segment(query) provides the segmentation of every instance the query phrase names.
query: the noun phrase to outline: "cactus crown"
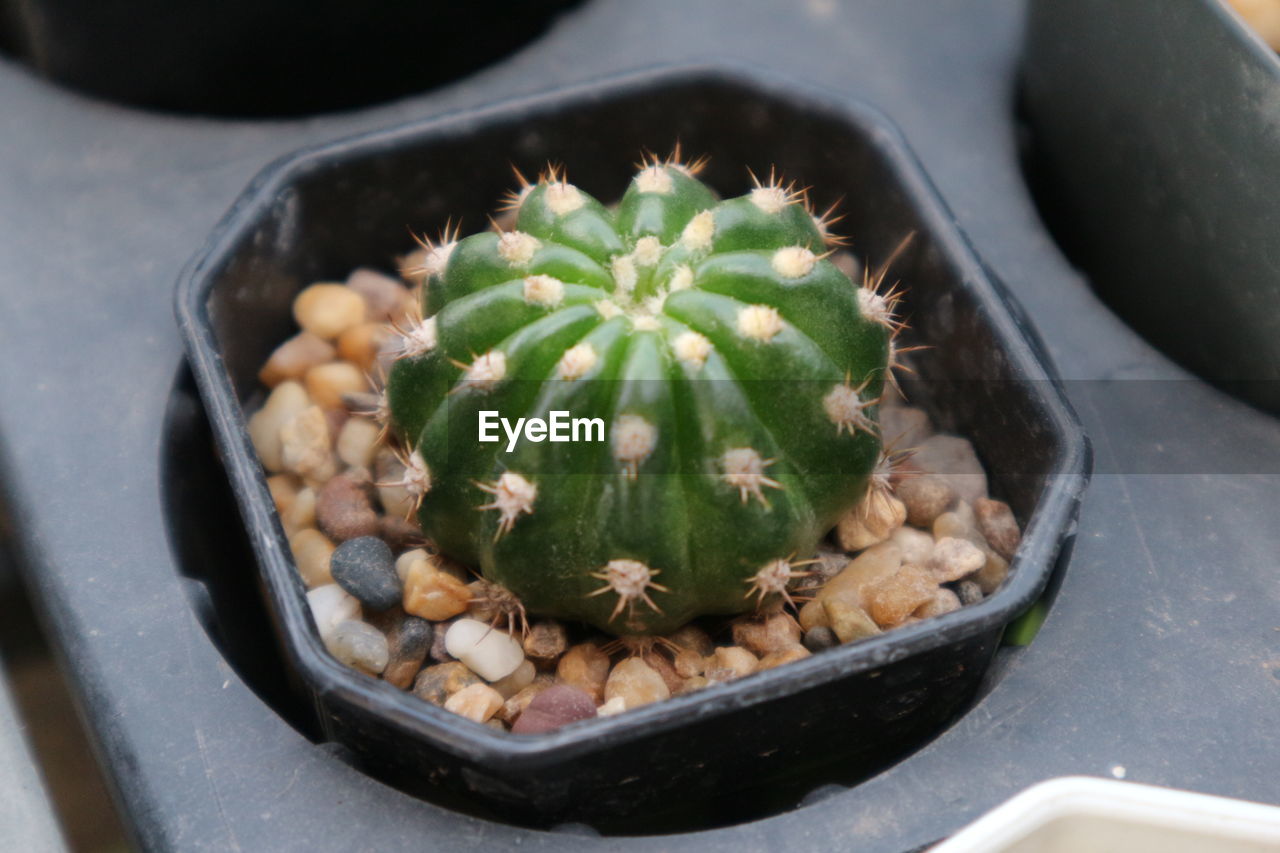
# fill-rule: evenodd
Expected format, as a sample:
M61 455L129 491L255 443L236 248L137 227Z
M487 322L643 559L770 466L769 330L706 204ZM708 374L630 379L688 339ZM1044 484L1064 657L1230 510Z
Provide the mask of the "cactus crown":
M411 454L423 489L419 521L441 549L515 592L532 613L582 619L612 633L662 633L704 613L739 613L786 594L797 562L862 494L881 449L874 414L889 362L894 297L857 286L825 257L830 216L814 216L804 193L771 177L742 196L722 201L697 177L698 166L654 158L643 161L616 207L611 210L551 169L508 199L515 226L431 244L424 264L423 321L404 332L403 354L391 371L387 391L394 430ZM604 421L607 435L599 442L480 443L476 435L481 410L499 411L503 418L544 417L557 410Z

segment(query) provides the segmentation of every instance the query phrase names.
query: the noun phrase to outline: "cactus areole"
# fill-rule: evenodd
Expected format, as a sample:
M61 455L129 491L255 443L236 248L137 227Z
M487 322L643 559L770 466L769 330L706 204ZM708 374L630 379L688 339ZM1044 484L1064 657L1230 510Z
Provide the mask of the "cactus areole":
M742 196L722 201L696 177L697 167L656 159L642 165L615 208L608 208L552 170L510 198L514 230L445 236L424 255L423 319L403 330L403 350L388 376L387 399L393 432L404 446L407 485L421 500L418 511L423 530L447 556L480 568L484 576L515 593L530 613L585 621L613 634L663 634L700 615L743 613L783 596L822 536L862 497L881 454L875 411L891 358L894 296L857 285L824 256L830 239L823 218L814 216L804 194L771 179ZM603 441L479 441L476 427L482 413L551 420L553 411L604 420Z

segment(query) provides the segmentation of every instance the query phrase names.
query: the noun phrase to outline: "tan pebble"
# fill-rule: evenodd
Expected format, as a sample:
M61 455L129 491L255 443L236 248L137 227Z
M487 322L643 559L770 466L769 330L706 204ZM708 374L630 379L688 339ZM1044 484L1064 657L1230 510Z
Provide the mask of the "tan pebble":
M628 709L625 699L621 696L617 696L612 699L600 705L597 709L597 715L600 717L606 717L615 715L623 712Z
M324 484L317 497L316 518L318 528L336 542L363 536L376 536L380 529L380 520L372 505L369 485L354 472L333 476Z
M799 643L801 635L801 626L788 613L777 613L762 619L749 616L739 617L732 622L732 635L734 644L743 647L755 655L761 657L794 646Z
M287 535L291 536L298 531L309 528L314 528L316 524L316 512L317 494L310 486L300 490L286 513L282 514L282 524Z
M895 493L905 505L907 523L921 527L930 527L937 517L952 507L956 500L957 496L951 485L943 478L925 474L904 476L895 487Z
M705 665L708 680L727 680L751 674L757 670L759 663L758 658L746 649L736 646L718 647L708 658ZM713 678L711 673L716 672L722 675L726 670L729 674L729 679L721 677Z
M358 268L347 277L346 286L363 297L366 308L365 318L369 321L384 323L392 319L393 312L400 306L407 292L402 282L385 274L366 268Z
M707 687L709 683L706 677L699 675L685 679L676 695L684 695Z
M416 507L416 500L403 485L377 485L378 493L382 507L387 514L403 518L411 517ZM384 447L377 450L375 455L374 468L376 475L376 482L380 484L389 484L401 481L405 473L405 467L389 448Z
M934 539L939 540L949 537L964 538L980 546L988 545L973 521L966 517L965 511L968 507L967 503L961 502L956 509L943 513L937 517L931 527Z
M702 656L710 655L715 647L714 641L706 631L696 625L688 624L665 636L667 640L679 647L692 650Z
M313 405L301 411L283 425L280 431L282 466L309 481L327 481L336 471L336 462L332 453L329 429L323 411L318 407Z
M901 549L903 562L909 563L922 564L928 563L935 541L931 534L922 530L905 525L894 532L889 541Z
M927 413L919 408L907 406L884 406L879 413L880 432L888 445L899 448L911 448L920 445L933 434L933 426Z
M983 550L969 540L955 537L945 537L936 541L930 555L928 566L940 582L949 582L959 580L977 571L985 565L987 558Z
M380 428L377 424L364 418L352 417L345 422L336 440L336 451L339 459L348 466L369 468L373 465Z
M496 717L509 724L514 722L538 694L552 686L554 682L548 681L539 681L535 680L506 700L501 709L497 712Z
M287 381L277 386L268 397L261 409L249 418L248 431L256 451L266 470L273 473L283 470L281 431L285 424L311 405L307 392L299 382Z
M693 677L701 676L705 668L705 656L692 649L682 648L675 654L672 665L676 673L682 678L686 680Z
M484 723L485 726L498 731L505 733L509 731L509 726L495 716Z
M620 697L625 703L625 707L629 709L669 698L670 690L660 674L639 658L628 658L620 663L610 672L604 688L604 697L607 701Z
M337 343L337 354L343 360L354 365L366 373L372 372L379 353L382 347L394 333L383 323L371 322L358 325L344 331L339 337Z
M334 582L330 570L330 561L335 548L334 544L317 529L303 529L292 535L288 541L297 568L307 588L311 589Z
M404 580L404 591L403 606L405 611L430 621L441 621L449 619L466 611L471 599L471 594L466 585L447 573L439 571L427 560L418 560L411 564Z
M942 615L960 609L961 603L956 593L944 587L940 587L936 591L933 598L923 604L913 612L913 616L924 619Z
M970 576L972 580L976 581L983 593L989 595L1002 585L1009 572L1009 563L1002 557L989 549L986 554L986 562L982 568Z
M821 589L814 601L835 597L843 598L861 606L864 588L887 576L897 573L902 563L901 549L890 543L882 543L866 550L850 563ZM802 625L806 631L810 627Z
M564 625L554 620L544 620L533 623L523 641L523 646L526 657L533 661L540 670L554 669L559 659L568 648L568 636Z
M911 462L913 467L944 479L963 500L971 503L987 495L987 480L985 471L970 442L966 439L955 436L939 434L933 436L916 446Z
M533 663L526 659L510 674L499 680L492 682L491 686L503 697L504 701L514 696L519 692L531 685L536 674L536 669Z
M412 691L418 697L433 704L443 705L448 697L471 685L482 684L482 680L462 663L454 661L431 666L422 670L415 678Z
M1018 524L1008 504L1000 501L984 498L976 501L973 507L978 528L991 547L1006 560L1011 560L1017 549L1021 536Z
M444 708L478 723L483 723L490 719L502 706L505 700L494 688L483 684L474 684L462 689L448 698L445 703Z
M583 643L571 647L561 658L557 666L556 674L559 681L582 690L590 695L598 702L603 701L605 686L610 670L610 659L595 643Z
M823 601L823 607L827 615L829 626L841 643L852 642L881 633L880 628L862 607L844 600L834 598Z
M676 670L672 661L659 652L655 650L646 653L641 656L642 660L661 677L671 693L675 693L683 683L684 679Z
M334 340L345 330L364 321L366 313L365 300L359 293L341 284L331 283L317 283L306 288L298 294L293 303L294 318L302 329L326 341Z
M903 565L897 572L878 581L867 590L868 603L866 609L871 618L882 628L890 628L899 626L921 605L933 598L939 585L932 572L924 568L912 565Z
M293 474L278 474L266 478L267 485L278 514L283 518L288 512L296 497L301 486L299 479Z
M808 649L798 644L786 648L777 650L761 658L758 666L758 670L766 670L805 658L811 655Z
M981 532L977 529L975 514L967 503L961 502L954 511L945 513L935 521L933 528L935 538L940 539L950 536L966 539L979 547L985 555L986 563L969 578L976 581L983 592L988 594L998 588L1008 576L1009 563L989 546Z
M395 568L398 576L403 583L407 578L409 570L414 563L420 560L424 561L428 560L428 553L425 549L419 548L404 552L396 559Z
M258 377L263 384L273 388L284 381L299 379L311 368L332 360L335 355L335 349L331 344L312 334L304 331L284 342L273 352L259 372Z
M345 414L343 394L362 392L368 388L368 381L362 371L353 364L343 361L334 361L311 368L305 373L304 382L307 390L312 400L323 409Z
M828 617L823 605L825 600L820 597L815 597L801 606L797 618L803 631L807 632L817 627L829 627Z
M895 530L902 526L907 517L907 512L903 502L894 496L873 492L867 495L840 519L835 533L839 546L848 551L859 551L884 541L890 537Z

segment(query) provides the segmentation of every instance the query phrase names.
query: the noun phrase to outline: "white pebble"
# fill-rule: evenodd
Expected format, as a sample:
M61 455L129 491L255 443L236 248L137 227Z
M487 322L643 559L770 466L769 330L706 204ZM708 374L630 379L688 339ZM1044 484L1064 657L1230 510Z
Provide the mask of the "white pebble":
M361 618L360 602L336 584L325 584L307 592L307 600L322 639L327 640L336 626L340 623L349 620L357 620Z
M627 709L626 700L621 696L615 696L597 708L597 716L604 717L615 715L624 711Z
M471 619L459 619L447 631L445 641L446 651L488 682L497 681L513 673L525 660L522 646L508 634L480 621Z

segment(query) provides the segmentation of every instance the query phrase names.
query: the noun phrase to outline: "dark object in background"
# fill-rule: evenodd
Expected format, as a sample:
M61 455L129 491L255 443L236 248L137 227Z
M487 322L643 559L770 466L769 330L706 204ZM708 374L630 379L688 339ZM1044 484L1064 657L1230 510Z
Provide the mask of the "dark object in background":
M160 0L0 0L0 44L48 78L97 96L152 109L237 116L289 116L357 107L432 88L497 61L540 34L556 13L579 0Z
M1046 220L1073 261L1089 275L1103 299L1162 350L1204 378L1271 412L1280 412L1280 136L1280 59L1219 0L1183 0L1177 3L1119 2L1112 0L1033 0L1030 5L1023 71L1023 107L1032 128L1034 169L1048 190L1039 196Z
M179 281L178 312L192 365L243 518L250 526L269 606L286 659L312 700L325 738L348 745L366 767L425 797L439 784L493 807L506 818L531 822L608 821L633 814L632 831L659 832L665 810L733 799L735 820L786 806L824 781L856 781L895 761L952 721L977 690L1005 624L1037 598L1068 545L1089 462L1086 442L1021 314L980 265L898 133L883 116L859 104L756 72L692 68L647 72L355 137L287 157L258 177ZM799 182L847 199L840 231L859 235L859 249L874 262L887 259L906 233L917 237L894 271L911 284L905 302L920 341L931 345L916 362L938 393L924 403L941 426L970 436L1026 531L1008 583L987 600L960 611L746 678L608 718L526 738L496 733L344 667L323 650L245 425L244 406L257 391L257 368L292 326L290 301L306 283L391 258L406 248L405 227L436 229L451 215L478 224L510 183L508 161L532 173L549 158L565 162L574 183L593 193L624 184L642 147L664 152L679 138L686 152L711 155L705 179L724 194L741 192L749 168L761 175L773 163Z

